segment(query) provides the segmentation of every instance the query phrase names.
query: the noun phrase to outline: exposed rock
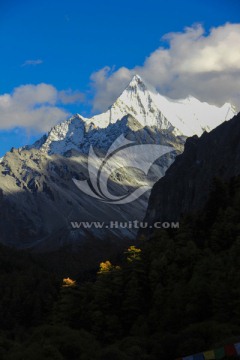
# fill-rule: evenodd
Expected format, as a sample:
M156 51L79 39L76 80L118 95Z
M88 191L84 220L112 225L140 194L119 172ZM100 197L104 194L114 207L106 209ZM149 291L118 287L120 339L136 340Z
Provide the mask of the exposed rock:
M221 125L209 133L204 133L199 139L195 136L187 139L184 152L177 157L175 161L167 171L165 176L158 181L153 187L150 197L147 211L145 221L152 223L156 221L172 221L179 220L181 215L198 210L203 207L208 197L212 183L214 178L219 178L225 180L240 174L240 113L231 120Z

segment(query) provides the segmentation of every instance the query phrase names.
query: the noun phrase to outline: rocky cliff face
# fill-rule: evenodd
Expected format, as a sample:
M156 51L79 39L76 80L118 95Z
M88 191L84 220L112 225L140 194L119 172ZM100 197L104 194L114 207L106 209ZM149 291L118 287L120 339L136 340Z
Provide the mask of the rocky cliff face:
M167 171L165 176L158 181L152 188L145 220L151 223L158 221L172 221L179 220L181 215L201 209L207 200L212 183L214 178L219 178L225 180L240 174L240 113L231 120L221 125L209 133L205 133L199 138L195 136L187 139L184 152L177 157L175 161Z

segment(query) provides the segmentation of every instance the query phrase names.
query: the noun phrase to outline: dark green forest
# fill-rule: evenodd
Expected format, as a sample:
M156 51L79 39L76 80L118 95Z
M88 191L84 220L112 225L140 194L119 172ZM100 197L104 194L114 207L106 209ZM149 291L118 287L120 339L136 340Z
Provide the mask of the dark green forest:
M203 210L187 216L181 220L179 229L161 230L146 237L129 247L117 259L106 259L83 278L83 269L79 269L79 274L71 280L71 273L65 275L65 281L62 275L50 268L46 254L41 256L0 247L0 360L139 360L169 360L195 353L240 340L240 273L239 269L240 249L240 176L227 183L215 179L209 199Z

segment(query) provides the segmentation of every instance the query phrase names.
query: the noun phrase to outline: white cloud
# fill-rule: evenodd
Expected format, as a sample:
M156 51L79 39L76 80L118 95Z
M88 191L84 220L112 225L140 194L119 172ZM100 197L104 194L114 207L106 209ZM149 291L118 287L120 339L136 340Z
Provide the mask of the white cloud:
M37 60L27 60L22 64L23 68L25 66L34 66L39 65L43 63L43 60L39 59L35 59Z
M78 101L83 98L80 92L72 92L71 90L63 91L58 91L54 86L42 83L37 85L25 85L15 88L12 94L6 94L0 95L0 129L10 129L16 127L23 127L40 131L49 131L50 127L61 121L65 120L70 114L64 109L58 106L61 104L69 104Z
M73 91L70 89L67 90L59 91L58 96L59 100L64 104L71 104L75 103L82 102L86 99L85 98L84 94L83 94L78 91Z
M220 105L229 100L240 109L240 24L227 24L211 29L207 35L201 25L185 28L183 32L166 34L161 40L169 42L166 48L160 47L147 57L143 65L130 69L123 67L115 71L106 67L97 72L93 73L91 77L93 87L95 88L95 97L93 103L93 111L103 111L112 103L127 84L133 75L137 73L142 76L145 80L155 86L159 92L173 98L180 98L185 97L190 94L197 97L201 100Z
M96 92L93 105L93 111L98 110L105 110L108 106L112 104L119 94L125 87L133 75L132 71L124 67L120 68L117 72L111 72L111 68L107 66L97 72L96 72L91 75L92 85Z

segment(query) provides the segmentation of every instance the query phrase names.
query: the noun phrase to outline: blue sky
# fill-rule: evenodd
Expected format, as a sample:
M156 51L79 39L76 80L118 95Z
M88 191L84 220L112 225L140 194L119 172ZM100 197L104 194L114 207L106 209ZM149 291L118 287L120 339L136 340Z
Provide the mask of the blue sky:
M227 23L235 24L239 22L240 5L238 0L165 1L157 0L140 1L134 0L111 1L49 0L0 0L0 43L1 55L0 78L0 156L13 147L18 147L36 140L41 133L47 131L54 123L75 112L88 116L94 111L101 111L125 84L127 77L137 70L136 66L142 66L140 72L146 73L146 78L154 75L147 73L143 65L147 58L161 46L167 50L170 46L174 49L177 33L184 33L184 29L199 24L206 30L203 36L208 37L210 28L223 26ZM167 83L153 84L166 94L169 87ZM172 44L167 40L161 40L164 34L175 33ZM17 106L25 101L26 103L17 117ZM110 95L107 91L108 84L116 86ZM178 90L172 88L170 95L181 95ZM42 121L42 115L49 111L48 116ZM44 106L38 114L32 112ZM225 100L219 93L219 101ZM5 107L6 102L10 103L9 108ZM238 28L233 28L234 32L238 33ZM106 91L106 99L101 98ZM40 83L47 86L37 87ZM194 41L200 42L196 36ZM190 90L195 91L192 84ZM22 115L26 119L19 119ZM233 31L228 29L228 34ZM225 30L220 33L225 35Z

